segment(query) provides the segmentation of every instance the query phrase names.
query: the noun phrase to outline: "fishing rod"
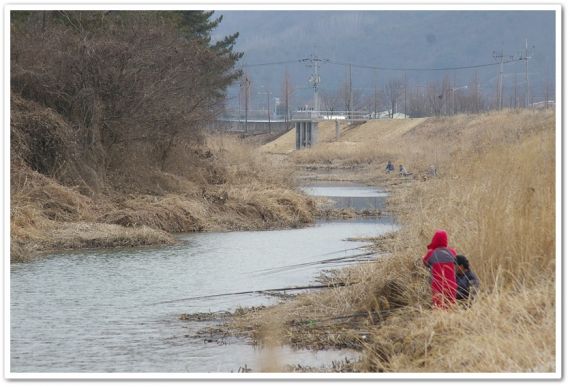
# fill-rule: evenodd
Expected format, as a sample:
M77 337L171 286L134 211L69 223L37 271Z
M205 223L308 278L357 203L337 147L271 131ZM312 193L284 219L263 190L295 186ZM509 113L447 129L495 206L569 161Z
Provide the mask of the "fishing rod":
M192 297L159 302L148 304L150 306L162 304L172 303L185 301L205 299L218 297L235 295L254 294L265 293L269 292L290 291L303 290L314 289L331 288L347 286L353 285L357 283L355 282L351 283L339 282L329 285L314 285L291 287L269 289L259 290L245 291L225 293Z
M360 246L360 247L345 249L330 252L321 254L313 255L306 258L319 257L323 257L329 255L336 254L349 251L365 249L369 246ZM251 271L246 273L246 274L262 272L268 271L281 268L287 267L289 266L281 266L283 267L278 267L263 269ZM315 262L322 262L320 261L313 261L309 262L305 262L307 263Z
M342 257L333 258L322 260L302 263L271 268L259 270L254 272L260 274L265 273L263 274L271 273L309 266L322 264L333 263L341 261L370 256L374 255L374 252L368 252L366 253L358 254Z

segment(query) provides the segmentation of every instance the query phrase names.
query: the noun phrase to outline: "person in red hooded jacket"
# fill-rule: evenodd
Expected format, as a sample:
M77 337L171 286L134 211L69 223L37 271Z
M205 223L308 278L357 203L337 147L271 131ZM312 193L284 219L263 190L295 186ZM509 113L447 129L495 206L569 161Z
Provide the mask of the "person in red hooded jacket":
M446 231L442 230L436 230L431 242L427 247L428 251L423 258L423 263L430 269L431 275L432 301L433 306L437 308L445 308L455 303L457 286L456 282L455 271L456 251L448 246L448 237Z

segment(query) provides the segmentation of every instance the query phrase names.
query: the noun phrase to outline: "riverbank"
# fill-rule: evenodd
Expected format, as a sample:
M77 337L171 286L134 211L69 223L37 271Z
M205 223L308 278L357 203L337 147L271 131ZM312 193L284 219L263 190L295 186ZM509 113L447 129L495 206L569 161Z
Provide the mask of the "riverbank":
M11 164L11 261L26 260L43 253L65 249L128 247L175 243L174 233L201 231L255 230L299 227L314 221L316 210L314 201L296 188L291 168L255 151L254 146L234 137L212 137L208 138L208 169L196 169L190 177L155 170L145 172L143 181L124 183L125 188L109 187L96 196L82 193L80 187L66 186L55 179L36 172L17 160Z
M343 137L307 151L267 156L224 137L210 139L207 170L197 169L194 181L163 173L154 174L144 193L129 194L117 192L91 197L48 177L23 169L13 169L12 184L12 239L37 251L50 248L95 247L116 240L128 246L135 236L120 236L125 229L139 232L143 241L156 239L159 243L171 243L168 233L202 224L204 230L225 226L237 229L295 226L320 214L316 201L305 197L296 187L308 181L356 181L388 190L387 211L402 227L399 232L369 239L378 260L328 273L319 279L331 289L297 296L286 302L268 308L240 311L216 330L244 337L274 354L273 348L284 345L296 348L323 349L334 348L359 350L363 359L329 371L400 372L551 372L555 366L555 243L554 234L555 194L554 116L551 112L525 111L420 120L395 136L364 137L349 148L359 153L340 153ZM431 311L428 273L419 261L436 227L448 230L451 246L468 257L482 282L482 293L473 307L445 312ZM388 156L396 165L403 163L413 175L405 177L383 173ZM272 354L262 370L275 371L285 362ZM185 310L176 304L172 309L179 317ZM346 135L357 136L359 127L352 127ZM369 133L377 129L368 122L364 128ZM431 164L437 166L437 175L429 174ZM290 192L292 205L281 199ZM367 149L366 162L356 163ZM194 273L199 264L193 264L187 269ZM174 295L170 299L183 298L187 293ZM292 371L312 371L302 367ZM185 274L179 281L187 282Z
M273 303L281 288L307 284L325 268L335 268L368 258L362 248L365 242L349 240L354 236L371 237L393 229L392 222L376 219L323 220L298 229L224 232L196 232L177 235L178 245L140 248L75 250L52 254L47 259L11 264L11 305L12 371L19 372L235 372L240 368L259 371L266 355L240 338L215 336L215 329L204 337L197 331L212 326L228 315L223 312ZM343 350L314 352L289 348L281 348L275 351L283 362L305 370L341 361L348 357L352 363L357 357L354 352ZM336 190L337 197L355 192L354 187L339 186ZM360 186L362 194L368 192L372 201L378 191Z
M227 326L232 333L249 336L255 343L272 346L285 344L307 348L355 348L362 351L363 357L352 369L363 372L554 372L556 363L555 308L555 129L553 112L535 111L511 111L475 116L461 116L423 120L383 137L382 130L365 123L364 132L378 131L376 140L352 141L361 135L356 127L348 130L345 139L353 143L349 151L336 141L326 142L314 149L297 152L289 157L299 165L315 165L304 171L314 175L320 165L327 165L325 179L347 174L338 171L358 171L350 179L382 187L392 192L387 206L402 227L400 232L372 240L379 258L375 263L357 266L337 272L333 281L354 284L299 296L288 302L235 317ZM446 229L450 236L450 245L469 258L482 283L481 295L471 309L457 308L449 312L433 311L430 304L429 275L419 260L437 228ZM403 164L415 175L404 177L384 174L383 167L389 158L396 164ZM431 164L438 170L436 177L429 174ZM268 143L267 148L279 148Z

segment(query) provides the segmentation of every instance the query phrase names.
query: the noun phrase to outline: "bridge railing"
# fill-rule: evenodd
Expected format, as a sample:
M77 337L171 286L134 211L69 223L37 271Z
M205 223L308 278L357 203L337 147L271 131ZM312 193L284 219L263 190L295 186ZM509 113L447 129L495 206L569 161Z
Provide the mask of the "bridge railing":
M372 118L370 113L366 111L323 111L305 110L294 112L292 116L292 120L340 120L363 121L368 120Z

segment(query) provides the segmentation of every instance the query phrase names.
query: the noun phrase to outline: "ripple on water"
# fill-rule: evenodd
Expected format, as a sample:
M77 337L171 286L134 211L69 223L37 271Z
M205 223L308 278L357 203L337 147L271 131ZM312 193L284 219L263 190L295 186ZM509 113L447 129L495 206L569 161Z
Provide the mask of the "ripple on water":
M358 220L319 222L314 226L301 229L248 232L198 233L178 235L183 242L179 245L148 248L78 251L52 255L33 262L12 264L10 277L11 327L10 336L11 372L154 372L235 372L244 365L257 370L264 352L237 339L222 345L192 339L192 334L205 323L177 320L182 313L213 312L274 303L276 299L261 295L242 295L186 301L163 302L204 295L305 285L312 282L321 270L337 265L305 265L283 270L268 270L278 267L313 263L324 259L346 257L365 244L361 242L350 242L347 238L375 236L396 229L390 220ZM319 367L344 358L356 359L357 354L350 351L295 351L287 346L278 350L278 357L283 363ZM351 187L348 191L361 193L361 197L380 198L378 190L365 187ZM347 187L335 191L334 187L327 187L328 193L346 191Z

